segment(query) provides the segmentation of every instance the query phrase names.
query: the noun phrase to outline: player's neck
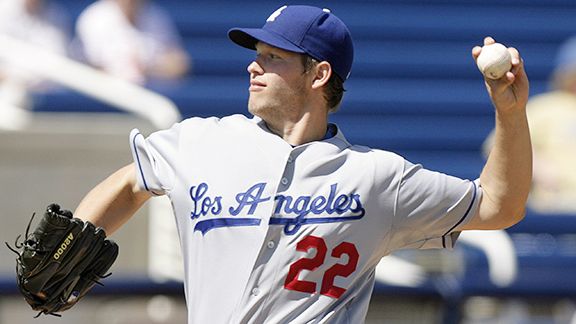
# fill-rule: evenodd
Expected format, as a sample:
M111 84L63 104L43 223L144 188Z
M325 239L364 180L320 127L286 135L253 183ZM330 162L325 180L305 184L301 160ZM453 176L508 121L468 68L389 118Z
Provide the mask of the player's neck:
M277 123L266 121L267 126L271 131L284 139L288 143L293 146L296 146L308 143L314 141L322 140L325 136L327 128L327 119L328 118L312 114L305 114L296 121L284 121L280 123Z

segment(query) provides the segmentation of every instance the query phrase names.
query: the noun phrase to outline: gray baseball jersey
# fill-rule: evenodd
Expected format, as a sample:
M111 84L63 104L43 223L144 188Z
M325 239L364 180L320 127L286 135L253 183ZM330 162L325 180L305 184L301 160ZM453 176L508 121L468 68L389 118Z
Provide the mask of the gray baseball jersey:
M140 186L156 195L168 195L172 202L184 257L186 297L189 323L360 323L364 321L374 283L374 269L381 258L395 250L407 248L452 248L462 226L476 213L482 193L477 181L468 181L424 169L393 153L350 144L335 125L329 126L333 133L322 140L294 147L269 131L261 119L235 115L223 118L191 118L146 138L134 129L131 134L131 144Z

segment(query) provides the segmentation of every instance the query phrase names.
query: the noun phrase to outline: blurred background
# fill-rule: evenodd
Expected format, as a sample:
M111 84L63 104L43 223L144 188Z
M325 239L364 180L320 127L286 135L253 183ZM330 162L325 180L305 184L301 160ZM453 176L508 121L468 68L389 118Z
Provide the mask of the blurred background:
M576 34L576 3L572 0L349 0L335 2L308 1L304 3L329 8L348 25L355 42L355 59L341 110L330 118L341 127L350 142L393 151L427 168L467 179L477 179L483 165L493 124L493 109L470 52L486 35L521 51L531 83L531 98L547 99L531 121L539 137L532 140L543 148L535 150L537 181L525 221L505 231L464 233L455 251L406 251L383 259L366 323L576 323L576 179L576 140L576 72L576 46L569 43ZM41 213L51 201L73 210L88 190L118 168L131 162L127 133L134 127L148 134L181 118L246 114L248 79L246 68L255 53L232 44L225 35L230 27L260 27L270 13L286 3L277 1L91 0L0 0L0 194L1 214L0 239L12 245L34 212ZM110 278L61 318L49 316L33 319L34 313L18 294L14 276L15 255L6 248L0 250L0 323L186 323L186 314L178 264L179 253L164 200L151 202L112 238L120 244L120 255Z

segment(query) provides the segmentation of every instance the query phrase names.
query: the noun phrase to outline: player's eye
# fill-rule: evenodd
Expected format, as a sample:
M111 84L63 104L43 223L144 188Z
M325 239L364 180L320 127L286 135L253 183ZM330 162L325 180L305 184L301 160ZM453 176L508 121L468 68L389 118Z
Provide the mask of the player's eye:
M257 60L272 61L282 60L282 58L281 56L271 52L267 52L265 53L257 53L256 58Z

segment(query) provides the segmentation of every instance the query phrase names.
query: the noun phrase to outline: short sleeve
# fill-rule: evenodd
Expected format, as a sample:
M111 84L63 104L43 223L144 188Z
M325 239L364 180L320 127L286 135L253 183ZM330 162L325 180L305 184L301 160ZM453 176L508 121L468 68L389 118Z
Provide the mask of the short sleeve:
M411 248L425 249L432 248L452 248L460 232L459 231L476 213L482 193L478 181L470 181L425 169L421 166L406 161L401 182L398 189L394 217L391 243L394 249Z
M167 193L173 188L176 163L177 162L180 132L180 124L175 124L172 128L156 132L145 138L138 129L132 130L130 134L130 142L133 158L136 168L138 183L141 189L148 191L156 195L162 195Z

